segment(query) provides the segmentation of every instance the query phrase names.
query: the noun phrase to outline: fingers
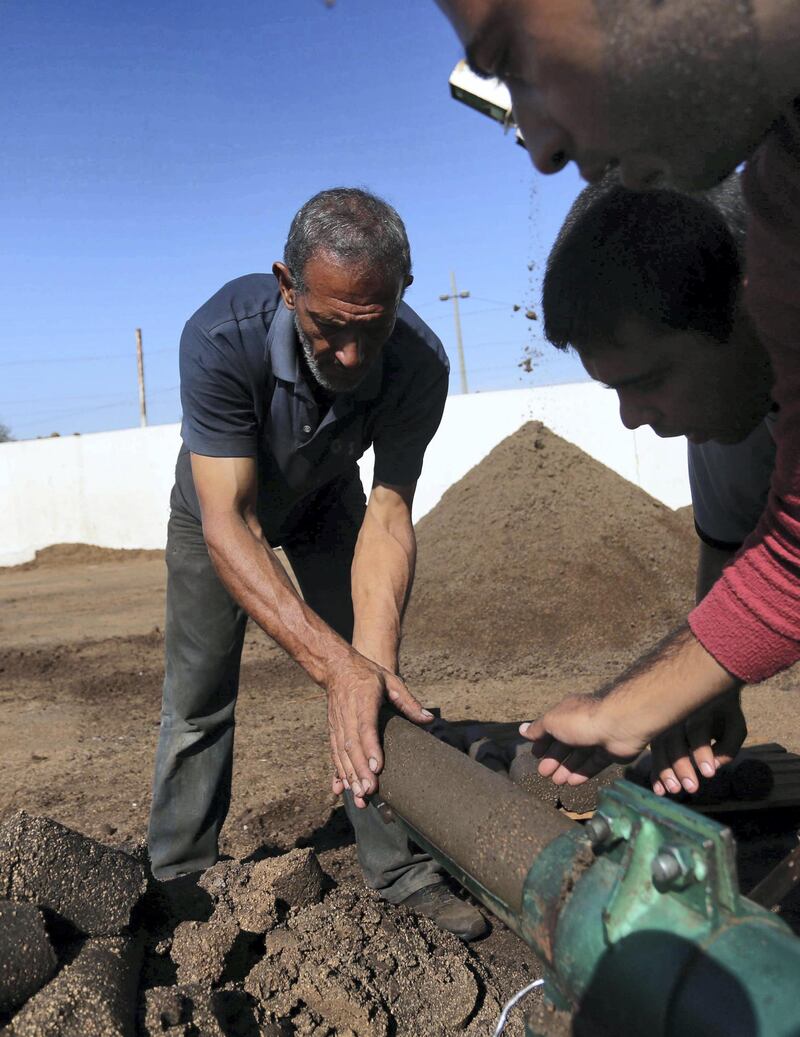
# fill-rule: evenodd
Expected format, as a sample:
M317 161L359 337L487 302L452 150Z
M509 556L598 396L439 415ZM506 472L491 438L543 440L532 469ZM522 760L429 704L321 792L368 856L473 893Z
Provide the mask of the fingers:
M343 743L344 757L346 761L345 767L352 792L356 799L363 799L377 789L377 780L369 765L369 758L366 754L360 740L358 725L351 720L345 720L344 732L345 738Z
M339 776L345 788L351 789L357 806L362 807L366 806L366 797L377 789L377 781L370 765L371 758L377 766L374 754L374 745L378 745L376 728L377 710L372 722L374 744L367 739L367 745L371 747L369 758L365 753L361 743L360 732L368 730L368 724L359 727L359 718L348 709L345 714L329 701L329 726L333 759Z
M541 736L544 732L543 726L540 719L539 721L523 722L520 724L518 729L520 734L527 739L532 741Z
M392 705L408 719L416 723L429 723L434 719L434 715L422 706L416 698L412 695L403 681L395 675L386 671L385 676L386 693Z
M332 762L334 767L331 784L332 792L336 795L340 795L344 789L348 784L346 780L344 769L337 751L335 739L333 735L333 731L329 729L329 736Z
M525 738L533 743L533 754L540 758L547 752L551 744L554 740L545 728L542 717L535 721L522 723L519 727L519 733Z
M538 773L543 777L548 777L557 785L568 784L572 786L580 785L609 765L609 757L605 751L595 746L573 747L554 738L546 731L542 720L520 724L519 730L521 735L533 742L532 752L540 759Z
M539 755L540 761L537 772L542 776L552 778L562 765L564 760L574 752L580 752L572 747L555 739L549 738L549 744Z
M428 723L434 719L433 714L423 708L406 687L403 680L369 663L369 672L359 674L357 679L328 687L328 715L332 754L337 775L332 782L332 790L339 793L343 787L351 791L356 805L362 808L367 805L367 797L376 792L378 787L377 776L384 764L384 757L378 732L378 718L381 704L385 694L402 714L415 723Z
M582 784L608 766L609 760L606 753L590 747L572 750L564 759L556 771L552 774L551 779L556 785L567 784L571 786L576 786Z
M741 711L737 710L735 714L727 716L725 727L720 737L715 743L713 748L716 765L720 767L732 762L742 745L747 734L747 727Z
M705 779L711 778L716 774L715 752L711 746L711 731L709 723L704 722L699 724L686 724L687 742L692 752L692 756L695 766Z
M356 716L355 733L357 743L366 760L367 772L363 774L363 781L365 796L377 789L377 782L372 778L383 769L384 757L378 731L378 719L380 704L380 700L376 699L372 707L363 702L359 704ZM368 783L371 787L367 788Z
M689 747L683 725L676 725L653 742L651 780L654 792L662 796L667 792L674 794L680 793L682 789L690 793L697 791L699 783L692 761Z
M681 789L680 782L669 764L663 738L652 746L652 759L651 782L653 790L657 796L662 796L679 793Z

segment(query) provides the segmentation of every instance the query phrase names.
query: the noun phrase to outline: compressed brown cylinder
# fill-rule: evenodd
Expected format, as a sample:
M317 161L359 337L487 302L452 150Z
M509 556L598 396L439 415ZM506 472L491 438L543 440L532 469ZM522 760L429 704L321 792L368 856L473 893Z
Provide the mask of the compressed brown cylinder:
M16 901L30 901L54 914L80 934L101 936L119 933L129 924L131 913L146 888L143 866L127 854L104 845L44 817L34 817L21 810L0 826L0 895Z
M55 971L57 959L46 931L42 914L34 905L0 900L0 1012L15 1009L39 990Z
M530 753L522 753L517 755L510 768L509 775L512 781L525 791L543 802L577 813L589 812L596 809L600 793L614 782L627 776L625 767L621 765L611 765L579 786L556 785L548 778L541 776L538 772L539 760Z
M573 828L570 820L513 785L507 778L486 768L399 716L382 716L385 766L380 778L380 797L406 822L513 911L520 911L525 879L536 857L552 840Z
M4 1037L134 1037L136 1029L135 1010L141 960L141 945L139 941L118 937L86 940L75 960L61 971L20 1009L3 1032Z

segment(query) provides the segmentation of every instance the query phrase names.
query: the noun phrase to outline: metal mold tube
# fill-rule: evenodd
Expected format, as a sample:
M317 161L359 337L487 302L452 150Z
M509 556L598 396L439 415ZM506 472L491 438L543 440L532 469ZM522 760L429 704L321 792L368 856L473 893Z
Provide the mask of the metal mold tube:
M380 778L380 798L397 814L421 846L432 850L470 890L518 931L525 881L537 856L552 840L573 829L575 824L547 804L541 803L509 781L507 777L489 770L395 713L382 715L385 766Z

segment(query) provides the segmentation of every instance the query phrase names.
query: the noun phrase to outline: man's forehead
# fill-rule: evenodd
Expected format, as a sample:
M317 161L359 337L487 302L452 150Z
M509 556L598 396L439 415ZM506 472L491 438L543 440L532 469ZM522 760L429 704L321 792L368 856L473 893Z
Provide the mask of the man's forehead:
M333 324L357 321L362 322L379 322L385 320L389 315L393 316L396 308L396 302L394 298L381 302L374 302L362 304L350 302L333 297L319 296L311 296L307 301L306 309L309 314L316 322Z
M629 348L616 344L608 343L596 344L576 349L584 367L593 379L614 385L636 379L647 373L653 365L653 357L645 351Z
M316 256L307 263L304 273L306 304L309 312L340 311L357 316L367 316L397 307L402 289L397 278L377 273L364 266L359 267Z
M631 319L620 323L609 341L586 343L575 347L583 365L592 378L615 388L634 384L667 367L682 366L698 347L697 336L690 332L652 325L637 319Z

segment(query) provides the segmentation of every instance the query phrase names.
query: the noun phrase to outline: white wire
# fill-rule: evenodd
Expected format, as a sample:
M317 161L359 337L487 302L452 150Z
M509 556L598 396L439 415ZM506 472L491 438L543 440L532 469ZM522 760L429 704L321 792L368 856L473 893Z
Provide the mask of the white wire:
M504 1007L499 1018L496 1028L494 1032L494 1037L500 1037L504 1030L507 1023L510 1010L524 997L534 989L544 984L544 979L537 979L526 986L513 996Z

